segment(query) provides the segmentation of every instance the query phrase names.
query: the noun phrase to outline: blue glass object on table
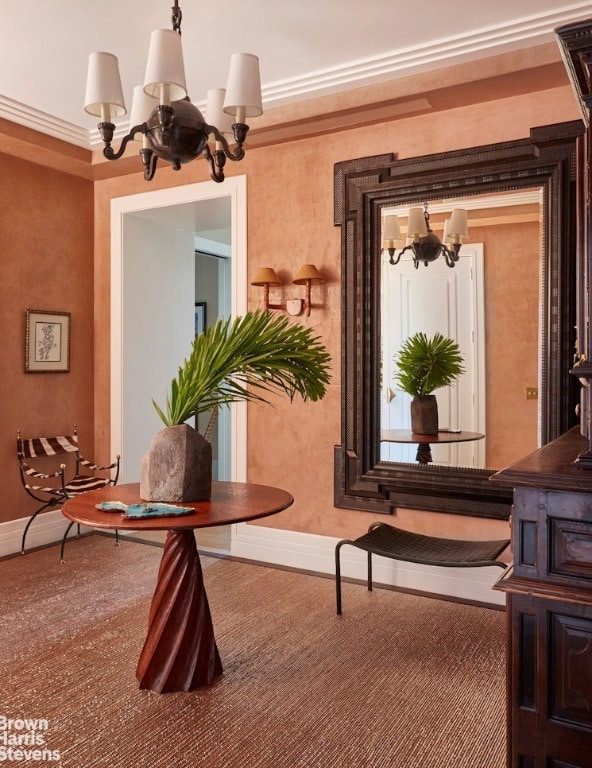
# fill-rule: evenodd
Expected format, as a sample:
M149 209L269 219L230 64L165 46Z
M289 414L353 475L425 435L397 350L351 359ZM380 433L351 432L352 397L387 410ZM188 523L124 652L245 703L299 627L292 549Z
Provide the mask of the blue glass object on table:
M107 502L102 502L96 505L97 509L107 512L122 512L125 519L143 519L172 516L180 516L194 514L195 510L191 507L185 507L163 503L146 503L127 505L122 502L116 501L111 501Z

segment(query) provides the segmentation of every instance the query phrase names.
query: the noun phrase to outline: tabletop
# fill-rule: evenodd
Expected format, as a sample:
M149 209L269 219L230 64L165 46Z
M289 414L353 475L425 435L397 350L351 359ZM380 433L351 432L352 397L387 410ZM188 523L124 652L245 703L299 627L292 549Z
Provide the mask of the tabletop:
M381 431L381 440L386 442L407 443L427 443L431 444L446 443L453 443L479 440L484 438L485 434L465 431L453 432L445 431L432 435L414 433L409 430L403 429L391 429Z
M211 500L196 502L175 502L178 506L191 507L195 510L193 514L173 517L160 517L148 519L124 519L121 512L108 512L97 509L96 504L108 501L117 501L129 505L146 502L140 497L139 483L123 484L86 492L67 501L61 508L64 515L73 522L95 528L130 530L173 530L208 527L248 521L278 513L292 505L293 497L287 492L278 488L250 483L223 481L213 481Z

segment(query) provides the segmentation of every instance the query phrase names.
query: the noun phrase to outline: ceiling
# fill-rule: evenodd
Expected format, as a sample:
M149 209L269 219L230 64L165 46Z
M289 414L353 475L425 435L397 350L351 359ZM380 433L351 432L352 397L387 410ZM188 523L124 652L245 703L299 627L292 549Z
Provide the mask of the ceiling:
M224 87L230 55L237 50L255 53L260 57L264 109L386 80L554 41L553 28L573 21L592 18L592 2L569 2L565 0L496 0L489 2L470 0L416 0L411 4L395 0L301 0L295 3L278 0L231 0L218 6L205 2L181 0L185 64L190 98L201 108L209 87ZM104 0L100 3L77 0L1 0L0 5L0 117L28 126L86 148L97 143L96 119L83 112L88 53L99 49L118 55L125 99L129 110L133 85L142 82L150 33L154 28L170 28L171 0Z

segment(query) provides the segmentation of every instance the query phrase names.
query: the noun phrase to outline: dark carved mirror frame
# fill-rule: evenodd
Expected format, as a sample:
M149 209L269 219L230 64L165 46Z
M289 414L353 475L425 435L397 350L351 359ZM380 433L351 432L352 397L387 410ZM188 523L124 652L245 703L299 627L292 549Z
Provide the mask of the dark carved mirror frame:
M584 123L576 121L532 129L528 139L397 161L391 153L335 164L335 224L341 227L342 271L342 345L341 444L335 447L334 463L335 481L334 502L337 507L390 514L396 506L495 518L508 518L513 492L488 481L493 470L384 462L380 460L380 290L381 210L387 206L417 204L437 198L474 195L536 187L543 190L543 225L541 343L541 443L557 438L578 421L575 412L578 394L569 370L573 363L576 314L575 172L578 137L584 133Z

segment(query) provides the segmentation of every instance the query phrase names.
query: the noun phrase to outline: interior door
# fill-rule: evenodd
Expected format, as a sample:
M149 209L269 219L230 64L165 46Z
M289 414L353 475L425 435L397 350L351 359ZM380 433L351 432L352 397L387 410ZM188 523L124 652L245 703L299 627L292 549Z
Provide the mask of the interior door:
M453 386L441 388L434 393L438 399L439 426L475 432L485 432L485 377L483 299L483 244L463 245L458 263L450 269L442 257L426 266L422 264L416 269L410 256L406 256L396 265L390 265L387 253L382 256L382 338L381 425L382 429L410 429L410 397L399 389L395 380L396 368L393 359L406 338L420 331L430 336L438 332L457 341L463 355L466 371ZM467 443L432 446L433 462L447 465L485 467L485 440ZM416 462L416 446L382 442L381 459L389 461Z

